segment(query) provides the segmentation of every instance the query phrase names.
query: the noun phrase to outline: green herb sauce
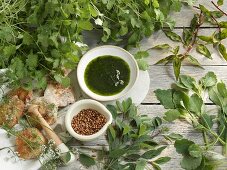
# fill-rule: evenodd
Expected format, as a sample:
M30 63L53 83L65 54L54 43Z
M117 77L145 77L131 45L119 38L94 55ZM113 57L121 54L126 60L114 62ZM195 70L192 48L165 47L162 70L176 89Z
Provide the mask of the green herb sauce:
M98 57L90 62L87 67L86 66L84 77L85 75L85 82L88 88L93 92L97 94L105 96L109 96L114 95L120 92L128 85L130 78L130 69L128 64L122 59L120 57L114 56L104 55L106 56L102 56Z

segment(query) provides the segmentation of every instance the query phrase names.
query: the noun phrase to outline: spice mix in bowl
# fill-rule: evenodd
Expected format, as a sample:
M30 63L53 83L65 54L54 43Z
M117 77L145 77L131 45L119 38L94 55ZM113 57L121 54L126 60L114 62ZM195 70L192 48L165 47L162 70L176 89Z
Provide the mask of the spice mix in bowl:
M97 138L105 133L108 127L112 122L112 116L108 109L102 104L94 100L89 99L85 99L77 102L72 105L68 111L65 118L65 124L68 131L73 137L81 141L91 141Z

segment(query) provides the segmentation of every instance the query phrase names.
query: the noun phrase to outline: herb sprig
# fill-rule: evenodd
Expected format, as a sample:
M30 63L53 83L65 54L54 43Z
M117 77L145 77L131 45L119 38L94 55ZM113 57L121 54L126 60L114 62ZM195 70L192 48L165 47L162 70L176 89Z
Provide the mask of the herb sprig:
M174 88L166 90L159 89L155 91L157 98L160 102L168 111L165 112L163 117L166 121L171 122L177 119L184 120L191 124L195 129L203 134L204 143L205 147L201 147L194 144L194 142L185 139L175 141L175 146L178 152L184 156L181 164L182 168L187 169L195 169L201 167L198 169L204 169L208 163L204 163L204 161L210 163L210 169L214 164L210 160L210 162L204 157L203 159L203 153L210 151L218 141L223 147L223 156L219 157L222 159L226 159L227 149L226 151L227 139L227 116L226 112L227 100L227 88L223 82L218 82L216 75L212 72L209 72L197 82L194 78L186 75L180 75L179 80L174 84ZM207 100L206 96L208 92L209 97L213 104L218 106L218 109L215 114L209 115L205 103ZM214 130L214 125L216 122L218 125L218 131ZM194 152L190 153L191 149ZM215 154L219 155L218 153Z

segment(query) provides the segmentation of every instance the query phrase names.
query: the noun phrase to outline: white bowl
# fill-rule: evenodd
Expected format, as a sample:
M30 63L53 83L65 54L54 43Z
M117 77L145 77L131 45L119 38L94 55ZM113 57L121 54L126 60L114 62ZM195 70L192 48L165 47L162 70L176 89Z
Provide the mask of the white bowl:
M68 132L75 138L81 141L91 141L97 138L105 133L108 127L112 122L112 115L108 109L102 104L101 103L94 100L89 99L85 99L76 102L70 107L66 114L65 121L65 125ZM105 125L96 133L91 135L81 135L75 132L71 124L73 117L79 113L79 112L84 109L93 109L97 111L106 117L107 121Z
M110 45L106 45L104 46L100 46L93 49L87 52L81 59L78 65L77 70L77 74L78 82L81 88L87 95L96 100L101 101L109 101L118 99L125 95L126 95L133 86L138 78L139 70L137 63L133 56L127 51L122 48L115 46ZM108 96L103 96L95 93L90 90L87 86L85 82L84 76L85 70L88 64L93 60L98 57L102 56L105 55L117 56L124 60L124 61L128 63L130 70L130 79L128 85L119 93L114 95Z

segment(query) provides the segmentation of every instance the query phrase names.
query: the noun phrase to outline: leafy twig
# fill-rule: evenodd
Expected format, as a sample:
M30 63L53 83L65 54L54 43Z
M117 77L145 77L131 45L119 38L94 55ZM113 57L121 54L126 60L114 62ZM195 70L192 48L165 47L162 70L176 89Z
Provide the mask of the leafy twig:
M218 7L220 6L216 5L213 1L210 2L221 12L226 16L227 16L227 13L225 12L220 8Z

